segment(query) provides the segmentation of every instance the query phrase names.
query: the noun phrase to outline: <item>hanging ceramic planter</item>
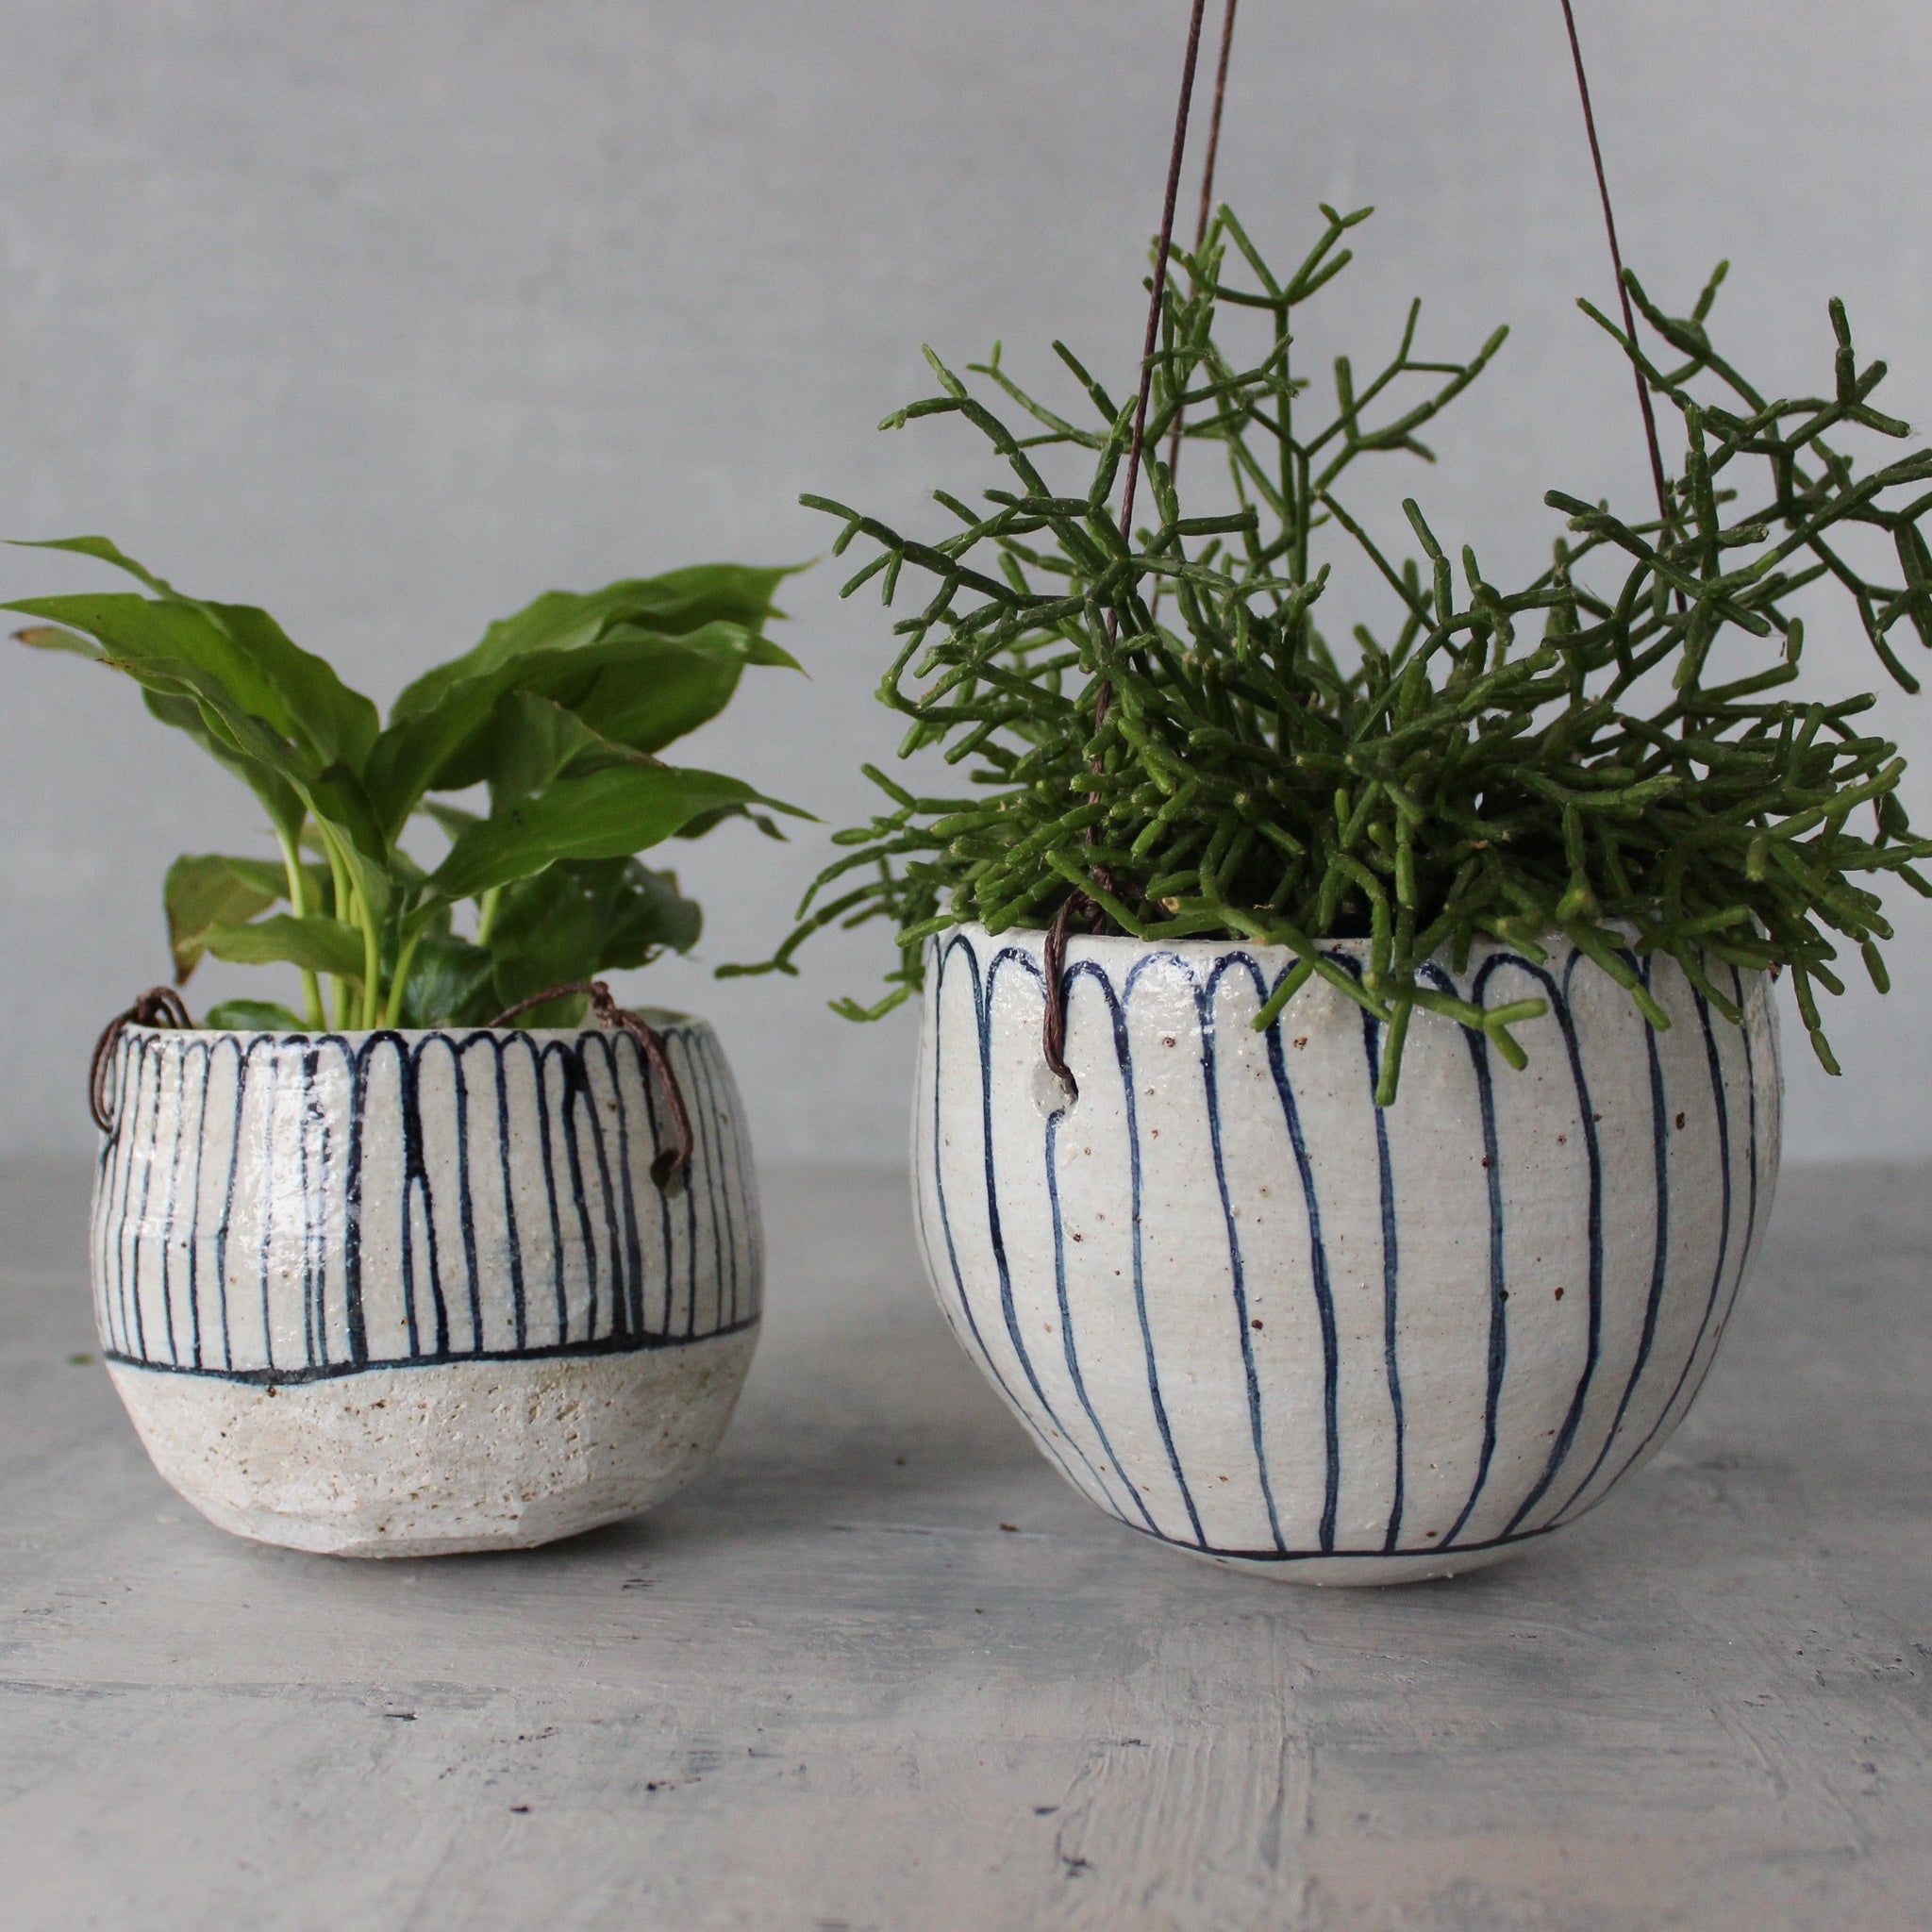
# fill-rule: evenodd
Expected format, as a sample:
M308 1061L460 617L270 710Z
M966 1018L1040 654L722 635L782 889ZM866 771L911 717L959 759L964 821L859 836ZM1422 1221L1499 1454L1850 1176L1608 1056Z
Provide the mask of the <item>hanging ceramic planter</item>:
M1318 978L1262 1032L1253 1019L1296 961L1281 947L1076 938L1067 947L1065 1054L1076 1099L1042 1063L1043 967L1039 935L993 937L975 925L936 940L929 959L914 1132L919 1233L935 1291L956 1334L1055 1464L1091 1500L1144 1534L1222 1563L1300 1581L1355 1584L1445 1575L1491 1562L1574 1522L1664 1443L1707 1374L1769 1209L1777 1168L1780 1081L1774 1009L1761 978L1725 975L1746 1017L1740 1027L1717 1015L1669 960L1648 975L1670 1027L1653 1029L1607 974L1572 947L1539 965L1511 948L1487 948L1442 980L1476 1006L1541 996L1549 1013L1520 1027L1528 1071L1504 1066L1481 1031L1424 1014L1411 1024L1399 1105L1376 1108L1378 1029L1358 1006ZM1346 971L1362 970L1367 944L1330 947Z
M672 1174L679 1139L668 1091L631 1031L476 1029L280 1035L126 1026L113 1048L93 1212L93 1271L100 1338L116 1388L160 1474L221 1528L267 1541L347 1556L408 1556L537 1544L643 1510L683 1485L715 1450L742 1384L758 1330L762 1257L757 1197L736 1088L712 1031L704 1022L657 1014L656 1030L691 1120L689 1161Z
M1707 1373L1769 1209L1778 1154L1779 1068L1769 982L1780 970L1816 1053L1835 1072L1817 1003L1855 950L1885 991L1883 883L1932 856L1899 798L1899 747L1866 732L1867 694L1799 692L1802 586L1844 590L1884 668L1915 690L1898 651L1932 641L1931 451L1896 452L1908 428L1871 405L1886 365L1860 365L1841 304L1829 308L1830 393L1772 404L1711 345L1721 269L1685 314L1663 308L1617 264L1622 323L1597 315L1638 381L1654 499L1620 517L1595 491L1554 491L1551 561L1504 584L1460 530L1446 543L1413 498L1394 513L1358 488L1360 468L1430 455L1418 435L1497 358L1507 330L1455 359L1422 346L1418 303L1374 362L1313 347L1307 312L1351 260L1371 210L1324 208L1310 248L1278 267L1210 189L1223 94L1218 82L1193 250L1172 247L1205 0L1194 0L1137 391L1108 388L1063 348L1068 393L1035 396L1000 361L934 367L939 389L887 421L951 420L1003 466L1002 489L959 479L932 492L951 521L914 533L821 497L889 607L910 577L880 696L905 722L906 783L877 772L878 815L844 832L774 967L821 926L890 920L899 950L879 1011L922 993L926 1012L915 1122L919 1228L937 1293L959 1338L1051 1459L1094 1502L1152 1540L1281 1578L1351 1584L1451 1574L1534 1543L1599 1502L1671 1434ZM1883 530L1895 564L1864 577L1826 533L1855 521Z

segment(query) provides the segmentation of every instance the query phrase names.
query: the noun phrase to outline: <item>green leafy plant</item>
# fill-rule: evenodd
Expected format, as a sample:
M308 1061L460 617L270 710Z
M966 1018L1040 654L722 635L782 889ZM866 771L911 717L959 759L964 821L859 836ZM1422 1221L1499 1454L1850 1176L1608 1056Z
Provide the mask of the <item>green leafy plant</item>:
M297 647L263 609L188 597L98 536L36 545L98 558L136 577L144 591L31 598L6 607L39 621L17 635L27 645L71 651L135 679L153 716L183 731L250 787L267 813L281 858L201 855L178 858L166 878L166 909L176 979L184 983L203 957L300 970L303 1010L261 1000L227 1000L206 1016L210 1026L363 1027L479 1024L536 991L691 947L699 934L700 909L679 892L675 874L644 867L637 853L741 817L779 837L770 811L802 814L733 777L665 763L657 754L724 709L747 665L798 666L765 632L782 571L719 563L615 583L591 594L553 591L490 627L475 649L422 676L396 698L388 724L321 658ZM449 848L433 869L416 861L402 841L422 815L442 827ZM536 1008L523 1024L574 1024L580 999ZM468 810L435 795L487 788L487 810Z
M1855 444L1909 434L1871 404L1885 365L1858 366L1842 307L1834 302L1835 377L1819 396L1774 398L1723 358L1706 329L1723 267L1687 317L1672 317L1625 277L1649 335L1639 341L1587 305L1682 427L1682 460L1659 484L1664 514L1626 519L1578 494L1549 492L1567 521L1549 567L1519 590L1498 588L1469 546L1454 560L1412 499L1403 505L1419 554L1395 551L1344 500L1355 466L1374 456L1430 457L1420 432L1495 356L1505 330L1464 361L1420 357L1414 306L1392 356L1367 380L1342 357L1320 408L1297 362L1298 312L1350 262L1345 238L1370 212L1336 213L1294 273L1278 278L1224 207L1164 294L1144 442L1151 520L1124 539L1110 504L1130 450L1134 414L1057 342L1092 416L1084 427L1025 393L993 358L959 376L926 351L941 392L887 419L962 416L1011 472L977 503L935 491L955 526L924 540L824 498L805 498L876 548L844 593L877 576L889 606L909 569L931 591L908 618L878 695L910 721L901 757L934 749L968 773L969 795L923 796L868 766L889 803L811 888L774 970L815 929L884 915L898 926L900 959L874 1017L918 988L926 939L970 919L996 932L1063 917L1150 941L1209 936L1285 944L1297 960L1256 1022L1262 1026L1315 974L1387 1025L1381 1101L1393 1100L1406 1025L1418 1007L1484 1030L1514 1065L1524 1057L1508 1029L1541 1003L1477 1009L1423 976L1431 956L1501 940L1537 958L1558 933L1604 966L1658 1027L1668 1021L1643 983L1642 955L1670 954L1716 1009L1737 1012L1710 960L1791 972L1804 1022L1828 1068L1815 989L1839 991L1837 938L1851 941L1882 990L1887 924L1867 877L1895 872L1924 894L1895 745L1857 728L1870 694L1809 702L1780 692L1799 675L1804 625L1792 601L1810 585L1841 592L1891 676L1916 690L1893 642L1907 628L1932 645L1931 450L1862 468ZM1336 547L1348 548L1387 601L1380 627L1352 622L1344 647L1323 625ZM1323 952L1324 941L1355 934L1372 941L1359 980ZM1093 466L1069 489L1049 478L1054 452Z

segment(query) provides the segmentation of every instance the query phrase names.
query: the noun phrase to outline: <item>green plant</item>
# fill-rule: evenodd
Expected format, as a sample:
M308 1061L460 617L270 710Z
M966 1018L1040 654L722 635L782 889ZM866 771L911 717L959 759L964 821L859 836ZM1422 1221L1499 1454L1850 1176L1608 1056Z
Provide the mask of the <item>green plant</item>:
M147 591L32 598L4 607L42 621L17 634L28 645L71 651L135 678L153 715L186 733L254 791L274 827L280 861L209 854L180 858L167 874L166 908L176 978L184 983L202 957L300 969L304 1010L255 1000L227 1001L207 1015L208 1025L344 1027L478 1024L535 991L691 946L701 919L671 873L649 870L633 856L674 836L695 838L727 818L745 817L779 837L763 808L801 815L733 777L665 764L656 754L723 710L746 665L797 665L763 634L782 571L720 563L616 583L590 594L552 591L491 627L474 650L423 675L397 697L385 728L371 700L347 687L325 660L298 648L264 610L188 597L97 536L36 545L94 557L135 576ZM437 821L451 841L433 870L412 858L402 839L419 814ZM581 1001L537 1008L523 1024L572 1024ZM429 795L487 787L488 811L473 812ZM453 916L468 901L475 908L465 936Z
M1659 349L1584 305L1682 423L1683 454L1661 516L1626 521L1574 494L1548 494L1569 520L1548 568L1519 591L1497 588L1465 546L1458 572L1412 499L1403 505L1422 555L1393 556L1341 494L1353 465L1373 455L1430 457L1418 433L1495 355L1502 329L1465 362L1421 359L1414 306L1393 357L1366 382L1344 356L1333 364L1333 406L1315 411L1296 365L1296 312L1350 262L1344 237L1370 212L1336 213L1295 273L1278 279L1224 207L1164 295L1143 445L1153 520L1124 539L1109 503L1133 440L1134 397L1118 402L1058 342L1096 419L1081 427L1019 389L992 355L976 391L927 351L941 391L886 422L957 413L984 436L1014 479L975 505L936 491L957 527L924 541L836 502L806 498L878 548L844 593L878 575L889 606L908 568L935 585L901 639L878 695L910 720L901 757L934 748L968 770L971 796L921 796L868 766L891 802L810 890L772 971L818 927L884 915L897 924L901 958L874 1017L918 988L928 936L972 919L996 932L1068 915L1149 941L1205 936L1281 943L1297 957L1257 1025L1318 973L1388 1025L1381 1100L1393 1099L1405 1028L1418 1007L1484 1029L1512 1064L1524 1058L1508 1028L1541 1003L1480 1010L1418 976L1430 956L1494 938L1535 955L1558 932L1598 961L1661 1026L1637 958L1666 951L1720 1011L1736 1010L1707 959L1791 971L1799 1009L1827 1067L1814 989L1840 991L1833 933L1854 942L1881 990L1887 921L1862 875L1897 872L1923 893L1894 746L1854 726L1870 695L1814 702L1774 694L1798 677L1804 627L1791 600L1810 584L1839 588L1891 675L1916 690L1890 641L1903 625L1932 644L1932 558L1924 535L1932 450L1861 470L1849 439L1909 433L1870 403L1885 365L1858 368L1841 305L1831 304L1836 379L1820 397L1768 398L1715 351L1706 327L1723 267L1687 317L1671 317L1625 278ZM1367 561L1391 610L1379 631L1356 622L1344 654L1318 624L1338 542ZM1222 462L1180 464L1202 513L1185 515L1166 446L1175 430ZM1323 953L1324 941L1354 933L1373 942L1359 981ZM1091 478L1058 489L1041 467L1053 450L1089 454ZM1223 278L1232 253L1252 280Z

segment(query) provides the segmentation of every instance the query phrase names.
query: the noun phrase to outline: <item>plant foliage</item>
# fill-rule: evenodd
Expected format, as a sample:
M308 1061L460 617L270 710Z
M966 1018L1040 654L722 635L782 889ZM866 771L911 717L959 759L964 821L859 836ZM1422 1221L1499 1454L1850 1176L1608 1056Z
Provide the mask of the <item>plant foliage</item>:
M534 992L693 945L701 916L670 872L649 870L634 856L674 836L696 837L727 818L749 818L777 837L765 808L796 813L733 777L666 764L657 754L724 708L746 665L797 665L763 634L782 571L720 563L616 583L589 595L553 591L489 629L476 648L418 679L398 696L384 727L371 700L347 687L325 660L297 647L264 610L188 597L97 536L37 545L93 557L135 576L144 591L33 598L6 607L38 621L17 636L28 645L71 651L133 677L154 717L185 732L256 792L280 846L280 861L223 855L183 856L168 872L165 900L175 977L184 984L203 957L299 969L304 1010L262 1000L227 1001L208 1013L209 1025L343 1027L479 1024ZM403 835L424 814L441 825L449 850L432 869L411 858ZM537 1008L524 1024L572 1024L580 1000ZM487 787L488 810L472 812L432 795Z
M1722 266L1688 317L1671 317L1627 278L1650 336L1637 342L1587 305L1682 425L1666 516L1620 518L1606 504L1554 491L1545 499L1569 520L1548 568L1517 590L1499 588L1468 546L1453 558L1411 499L1404 505L1419 555L1385 548L1344 499L1357 465L1374 456L1430 456L1419 434L1496 354L1505 330L1462 362L1422 358L1413 307L1394 355L1367 380L1342 357L1321 406L1296 365L1297 311L1347 266L1357 214L1324 208L1324 232L1293 274L1278 278L1225 208L1167 291L1144 440L1149 522L1124 540L1110 504L1129 451L1134 398L1116 399L1057 342L1091 412L1083 425L1022 391L994 358L960 377L926 351L941 392L887 419L962 416L1011 471L977 503L935 491L954 527L924 540L824 498L806 498L875 550L844 592L877 577L889 606L909 574L928 585L878 693L909 720L901 757L935 747L968 777L966 795L921 796L868 766L889 802L808 892L774 968L816 928L884 915L897 925L901 958L874 1017L919 987L924 941L953 923L1041 927L1071 898L1089 923L1150 941L1236 937L1291 947L1297 962L1256 1023L1262 1026L1316 974L1389 1026L1381 1099L1393 1099L1403 1032L1417 1007L1485 1030L1512 1064L1523 1058L1507 1029L1539 1003L1478 1010L1422 976L1431 956L1501 940L1534 957L1561 933L1623 984L1654 1025L1668 1024L1644 985L1642 955L1670 954L1717 1009L1737 1015L1708 960L1790 970L1803 1020L1828 1067L1815 989L1839 991L1837 941L1857 946L1881 990L1886 923L1872 877L1896 872L1922 892L1895 746L1857 727L1871 695L1808 703L1781 692L1798 676L1804 629L1792 599L1812 584L1841 591L1891 676L1916 690L1893 645L1907 628L1932 645L1931 450L1865 467L1853 444L1909 433L1871 403L1885 365L1858 366L1841 304L1833 303L1834 379L1819 396L1772 398L1720 356L1706 329ZM1323 623L1336 546L1366 560L1392 613L1380 630L1357 623L1341 650ZM1373 941L1359 980L1322 953L1323 941L1354 933ZM1086 452L1091 479L1069 491L1048 478L1049 452ZM1175 429L1198 453L1171 468L1163 454Z

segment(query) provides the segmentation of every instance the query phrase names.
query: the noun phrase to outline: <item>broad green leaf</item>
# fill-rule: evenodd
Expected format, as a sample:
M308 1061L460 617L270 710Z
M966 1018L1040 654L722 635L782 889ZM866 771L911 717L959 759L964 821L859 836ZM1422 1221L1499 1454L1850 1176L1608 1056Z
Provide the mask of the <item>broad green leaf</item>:
M771 598L789 571L725 564L687 567L654 578L624 579L592 592L546 591L513 616L492 623L475 649L427 674L402 691L391 709L392 723L422 716L438 707L456 684L496 672L526 654L573 651L595 641L610 625L625 622L662 636L681 636L721 620L756 633L774 614Z
M615 749L571 711L546 698L522 691L507 692L495 708L489 734L490 755L489 779L492 814L500 812L518 800L546 788L576 760L588 754Z
M286 1032L304 1032L309 1030L303 1020L288 1008L278 1003L243 998L224 1000L209 1008L203 1021L204 1027L212 1030Z
M255 607L212 603L200 607L213 613L234 641L270 675L288 706L298 734L313 744L321 757L359 772L379 732L380 717L372 700L344 684L326 660L295 645L268 613Z
M265 614L249 608L117 593L25 601L15 608L55 617L96 639L108 652L107 661L142 684L152 711L186 730L258 791L282 837L293 838L305 808L340 827L347 841L379 867L388 859L389 842L358 773L375 735L375 714L368 701L343 688L324 661L298 651ZM299 716L284 700L289 691L307 708Z
M259 720L314 770L341 759L359 769L377 735L378 718L371 701L344 686L324 659L297 648L267 613L252 607L196 603L172 596L151 598L129 592L100 592L28 599L4 607L92 636L119 668L186 662L213 682L224 704Z
M89 536L18 544L86 555L122 570L156 592L158 601L196 611L251 658L287 704L293 730L267 711L259 712L286 735L299 739L305 730L325 758L343 758L359 766L376 734L379 722L374 704L343 684L327 661L294 645L268 613L255 607L228 605L192 598L133 558L104 536Z
M504 888L489 938L499 1011L549 986L591 978L603 972L639 968L666 949L686 951L696 942L703 920L698 906L680 895L675 874L652 871L635 859L563 860L538 876Z
M207 933L214 926L245 923L287 896L287 874L280 863L222 855L183 855L173 863L165 878L164 901L176 983L185 985L203 956Z
M358 773L339 759L320 771L260 719L235 707L217 678L184 659L154 659L116 664L143 684L151 710L191 731L210 752L253 785L288 840L298 838L306 811L336 830L340 846L374 876L368 888L373 905L387 903L386 871L392 851Z
M191 603L171 584L155 575L124 552L109 539L96 534L62 540L8 540L11 547L29 547L70 552L91 557L126 572L167 599Z
M220 679L233 701L286 734L293 724L273 687L205 611L187 602L152 598L126 591L104 591L25 599L4 607L80 632L95 640L108 660L129 670L151 664L190 664Z
M703 915L698 903L682 895L675 873L650 869L634 859L625 863L618 892L612 897L610 925L600 946L596 971L631 969L647 964L661 950L689 953L702 934Z
M652 871L635 859L561 860L536 877L503 886L486 946L449 935L447 905L426 908L411 919L441 920L442 928L418 940L400 1012L404 1025L485 1024L500 1011L548 986L591 978L603 972L637 968L667 950L687 951L696 941L702 924L699 907L680 894L675 874ZM571 1024L580 1016L581 1000L534 1010L530 1024Z
M202 938L206 950L216 958L239 964L289 963L304 970L360 980L365 969L363 940L356 926L321 915L278 914L249 924L227 924L211 926Z
M579 778L562 778L539 796L529 798L461 833L432 877L433 886L449 898L472 897L488 889L534 874L558 859L626 857L661 841L697 814L724 805L767 802L744 782L708 773L641 762L618 766Z
M599 644L594 655L601 660L595 679L579 691L569 690L564 675L569 664L558 664L553 676L528 686L566 705L605 736L638 750L655 752L717 716L734 695L744 665L783 663L798 668L791 656L737 625L715 623L680 639L667 641L630 626L615 627Z
M194 667L178 661L135 666L133 673L147 688L144 693L152 711L189 731L209 752L248 782L267 808L279 834L291 842L298 837L308 812L333 828L341 850L358 862L373 905L387 903L386 867L391 852L358 776L339 761L318 774L306 770L302 759L261 721L229 705L216 681Z
M433 934L421 939L411 960L401 1010L402 1024L411 1026L485 1024L508 1003L496 998L493 981L495 962L492 953L468 941L444 934Z
M128 674L141 685L147 708L158 720L183 731L257 791L276 827L292 837L302 816L302 804L279 772L291 761L258 721L252 721L255 731L263 736L263 757L242 749L243 735L224 718L220 705L205 703L200 692L213 684L186 660L128 661L109 658L93 641L51 626L36 626L16 633L17 640L44 648L67 649Z
M591 895L581 890L579 881L567 874L577 868L560 864L533 878L506 887L490 932L495 1007L500 1011L548 987L592 978L598 969L596 958L605 923ZM530 1024L544 1024L540 1015L533 1015Z
M621 623L566 649L529 650L477 675L444 683L433 706L408 710L399 704L368 761L370 791L392 836L427 789L459 790L494 778L499 708L506 692L518 691L542 697L579 716L589 727L629 749L653 753L716 716L729 701L747 663L794 663L791 657L740 624L719 620L675 639Z

